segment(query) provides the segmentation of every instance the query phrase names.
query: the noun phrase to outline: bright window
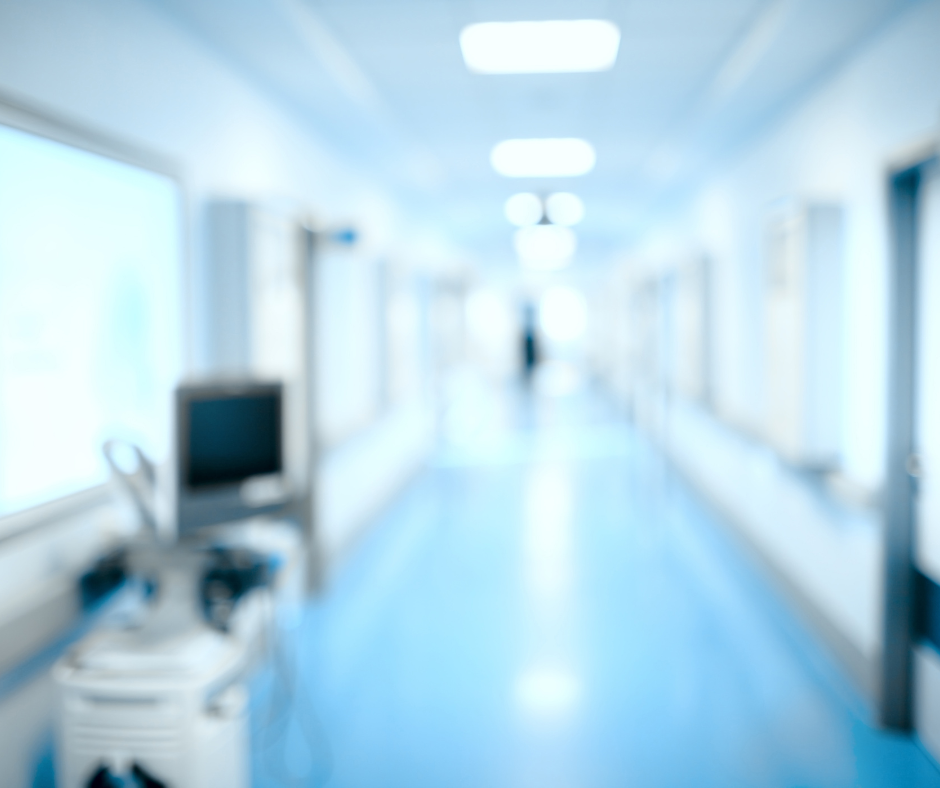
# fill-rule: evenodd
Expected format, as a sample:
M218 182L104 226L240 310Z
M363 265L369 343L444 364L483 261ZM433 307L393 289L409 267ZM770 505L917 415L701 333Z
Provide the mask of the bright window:
M181 240L179 191L172 178L6 127L0 127L0 514L7 514L99 483L107 479L100 446L109 437L128 437L159 460L166 455L171 433L170 392L180 372L180 276Z

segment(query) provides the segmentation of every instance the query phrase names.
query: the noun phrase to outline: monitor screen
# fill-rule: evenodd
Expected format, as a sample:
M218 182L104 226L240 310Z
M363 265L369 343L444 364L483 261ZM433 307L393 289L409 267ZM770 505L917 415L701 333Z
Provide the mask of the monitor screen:
M199 400L190 402L187 483L190 488L235 483L254 476L281 472L281 448L280 401L275 395L258 395Z
M178 500L178 524L181 535L204 525L235 520L272 510L285 504L287 493L284 484L283 435L283 386L279 383L265 383L246 380L240 381L184 385L177 389L179 471Z

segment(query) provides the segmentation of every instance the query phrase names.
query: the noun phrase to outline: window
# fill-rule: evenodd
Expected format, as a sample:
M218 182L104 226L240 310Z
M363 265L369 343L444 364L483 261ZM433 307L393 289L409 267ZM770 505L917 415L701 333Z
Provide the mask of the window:
M158 460L166 455L171 433L171 391L181 370L180 311L181 226L179 191L170 177L0 125L0 516L104 482L107 476L100 446L110 436L132 439Z

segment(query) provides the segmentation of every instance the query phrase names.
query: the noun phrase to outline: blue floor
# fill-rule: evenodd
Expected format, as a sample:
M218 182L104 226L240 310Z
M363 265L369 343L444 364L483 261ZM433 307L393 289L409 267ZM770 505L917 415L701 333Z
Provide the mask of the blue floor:
M470 439L442 447L434 462L354 546L297 632L298 679L285 688L294 705L259 682L254 719L255 785L322 785L338 788L505 788L849 786L940 786L940 773L910 738L878 732L868 725L865 704L742 555L732 536L651 447L598 399L585 395L528 401L520 394Z

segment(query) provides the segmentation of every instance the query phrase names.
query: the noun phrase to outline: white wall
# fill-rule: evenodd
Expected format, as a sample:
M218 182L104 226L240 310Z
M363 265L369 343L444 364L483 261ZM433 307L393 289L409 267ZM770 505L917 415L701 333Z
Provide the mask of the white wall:
M375 263L400 241L392 230L401 224L389 194L319 140L316 130L160 8L159 3L142 0L33 0L0 4L0 92L106 138L171 161L185 191L189 234L184 276L188 282L189 323L185 332L190 372L205 367L211 351L198 330L205 321L205 214L207 200L220 197L283 206L288 213L311 215L323 225L353 226L361 236L352 260L342 255L324 261L321 299L336 306L325 333L331 351L321 353L321 392L329 437L338 439L377 414L381 307L376 289ZM433 418L414 407L361 436L350 450L326 461L318 479L324 496L324 529L334 546L391 495L422 459L433 437ZM60 527L47 529L17 543L18 549L4 551L2 564L13 561L29 570L38 600L44 593L41 581L71 589L75 575L115 534L108 515L92 529L82 521ZM14 736L0 751L0 785L19 785L33 755ZM37 604L13 592L23 578L0 576L1 624ZM1 726L8 724L15 699L0 705ZM35 714L46 721L51 697L44 697Z
M887 175L893 161L940 131L940 0L916 4L868 42L715 172L680 210L664 216L608 282L612 289L626 281L628 292L605 310L633 309L630 326L636 340L653 348L666 336L643 337L643 312L629 301L679 267L684 255L702 256L709 261L710 404L714 413L665 396L663 384L635 358L602 356L601 366L616 390L629 390L637 418L657 433L678 464L731 519L835 645L862 684L870 687L881 650L882 545L877 508L857 516L826 497L823 489L785 468L755 436L766 435L766 360L764 226L770 212L785 203L837 203L843 205L845 222L841 429L841 475L829 488L858 501L875 502L884 478L887 370L887 277L889 262ZM764 466L774 471L759 485L750 477Z
M365 425L380 412L383 329L376 261L401 241L394 231L401 223L390 196L317 138L316 129L283 106L154 2L105 0L40 0L34 3L0 3L0 90L122 141L170 159L178 168L188 203L190 238L189 274L191 313L188 335L191 372L205 368L212 352L201 335L206 282L203 267L208 245L204 233L206 199L218 197L242 199L253 203L285 206L288 212L310 215L323 226L354 227L360 238L353 252L328 253L321 262L318 290L321 343L318 347L318 399L323 437L330 445Z
M116 0L40 0L30 3L0 3L0 89L104 133L172 159L178 165L190 206L192 260L198 262L201 253L200 212L203 200L211 195L295 201L309 208L325 220L342 220L354 224L375 245L386 241L395 220L391 202L381 190L317 140L316 131L273 101L256 85L155 5L142 0L123 2ZM194 361L199 362L202 350L194 347Z
M889 161L903 149L928 134L936 133L940 110L940 4L934 0L913 7L837 72L782 121L740 155L701 191L679 227L689 244L703 249L714 262L716 303L713 310L716 361L715 392L717 409L733 421L759 426L763 417L764 395L761 233L766 212L775 201L791 198L842 202L846 219L844 327L843 473L866 488L878 488L883 477L886 376L886 277L888 258L886 172Z
M334 152L317 142L314 131L286 112L253 83L153 4L144 1L83 0L77 4L58 0L41 0L29 3L7 3L0 6L0 85L105 131L179 160L193 198L216 192L247 193L254 197L274 195L304 200L327 215L352 213L363 200L370 209L377 204L376 191Z
M379 415L382 406L381 357L384 338L381 324L384 311L377 262L350 250L334 252L323 256L318 265L317 299L315 307L317 325L316 366L318 433L324 445L333 445L354 433Z

